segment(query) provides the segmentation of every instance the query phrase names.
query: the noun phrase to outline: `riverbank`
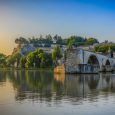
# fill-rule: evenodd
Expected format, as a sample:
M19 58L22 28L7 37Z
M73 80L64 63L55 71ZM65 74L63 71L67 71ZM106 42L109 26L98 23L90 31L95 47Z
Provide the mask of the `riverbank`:
M0 71L7 70L45 70L45 71L47 70L50 71L48 70L52 71L55 69L52 67L49 68L0 68Z

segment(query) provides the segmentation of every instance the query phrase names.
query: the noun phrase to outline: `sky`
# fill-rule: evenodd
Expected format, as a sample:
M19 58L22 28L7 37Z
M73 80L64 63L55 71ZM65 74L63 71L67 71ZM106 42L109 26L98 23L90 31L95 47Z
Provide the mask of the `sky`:
M76 35L86 37L92 37L96 38L101 42L105 40L107 40L115 42L115 0L0 0L0 52L2 52L8 55L12 52L13 48L17 46L15 45L14 41L16 37L17 38L21 36L24 37L30 37L34 36L36 37L42 34L43 35L49 34L53 35L58 34L62 36L64 38L68 37L72 35Z

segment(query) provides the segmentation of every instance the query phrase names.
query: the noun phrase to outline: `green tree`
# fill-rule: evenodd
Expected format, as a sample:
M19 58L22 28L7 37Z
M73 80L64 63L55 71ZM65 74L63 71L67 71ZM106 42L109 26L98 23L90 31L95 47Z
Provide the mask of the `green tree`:
M20 60L20 66L21 68L25 68L26 59L21 57Z
M5 67L6 63L6 62L5 59L6 61L6 56L4 54L0 53L0 67Z
M115 44L111 44L110 46L111 50L115 52Z
M15 53L7 58L6 60L7 66L14 66L14 65L16 62L18 67L20 63L21 54L18 52Z
M30 52L26 57L26 65L27 69L29 67L40 67L40 60L38 56L38 54L43 52L44 51L40 49L33 52Z
M38 54L39 59L41 60L40 67L51 67L52 66L52 62L51 55L52 54L44 53L45 52Z
M85 38L78 36L72 36L67 39L67 44L68 46L71 45L77 46L84 45L86 41Z
M57 61L62 57L61 51L59 46L55 47L52 53L52 60L55 62L53 63L57 65Z
M94 48L95 52L99 52L106 53L108 52L110 46L107 44L101 44L103 45L99 45Z
M115 44L111 43L112 44L106 43L105 44L101 44L94 47L96 48L94 48L95 52L98 52L107 53L110 48L112 51L115 51Z
M48 67L52 66L52 63L51 54L46 53L41 49L37 49L36 51L32 52L29 53L26 58L26 66L27 68L32 67Z
M95 43L99 43L97 39L93 38L88 38L86 42L88 45L93 45Z

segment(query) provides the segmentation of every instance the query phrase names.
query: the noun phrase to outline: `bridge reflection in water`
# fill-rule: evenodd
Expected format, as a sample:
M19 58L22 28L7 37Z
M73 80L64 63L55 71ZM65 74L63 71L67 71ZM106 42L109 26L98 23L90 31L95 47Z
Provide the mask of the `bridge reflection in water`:
M85 74L73 75L69 74L71 75L67 75L64 77L65 79L60 78L63 76L59 75L58 74L58 78L56 75L55 79L59 81L58 82L62 83L65 90L65 94L69 96L76 97L76 96L79 97L87 97L88 94L93 95L94 93L94 96L98 95L99 92L115 92L115 76L110 74ZM62 81L63 80L65 81Z
M53 72L45 71L2 71L0 73L0 87L8 82L10 82L14 88L15 92L15 100L18 101L23 101L26 99L32 100L33 101L37 101L39 100L40 102L45 101L60 100L65 98L71 98L71 100L76 99L73 101L81 100L81 98L85 98L90 97L89 99L91 100L95 98L98 98L98 95L100 95L100 93L104 93L104 96L107 96L111 91L111 93L115 92L115 75L113 74L95 74L97 75L91 74L83 74L73 75L57 74L53 74Z

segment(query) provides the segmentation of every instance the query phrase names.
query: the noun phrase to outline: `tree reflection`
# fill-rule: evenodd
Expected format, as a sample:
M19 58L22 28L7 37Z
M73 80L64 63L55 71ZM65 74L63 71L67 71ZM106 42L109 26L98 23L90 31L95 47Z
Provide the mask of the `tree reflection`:
M64 86L65 78L65 74L54 74L54 78L53 82L52 86L53 84L53 89L56 93L56 98L61 99L61 97L64 93Z
M47 72L31 71L12 71L14 72L9 72L8 74L10 82L12 82L14 88L17 92L16 96L16 100L20 100L20 101L27 98L31 99L38 98L38 94L36 96L36 93L40 93L39 94L40 98L45 97L51 97L51 84L53 76L53 73L51 72Z
M106 94L110 92L115 92L115 75L113 74L81 74L73 75L67 74L69 75L61 74L55 74L51 71L37 71L34 70L30 71L4 71L0 72L0 84L7 81L5 80L8 79L11 83L15 91L15 99L18 101L22 101L26 99L32 100L35 101L49 101L56 100L58 103L58 101L64 99L62 98L67 98L71 99L72 102L73 98L75 102L82 99L82 98L86 98L88 97L91 101L95 98L98 98L99 92L106 92L105 96L107 96Z
M0 71L0 85L3 85L6 81L6 72L2 71Z

